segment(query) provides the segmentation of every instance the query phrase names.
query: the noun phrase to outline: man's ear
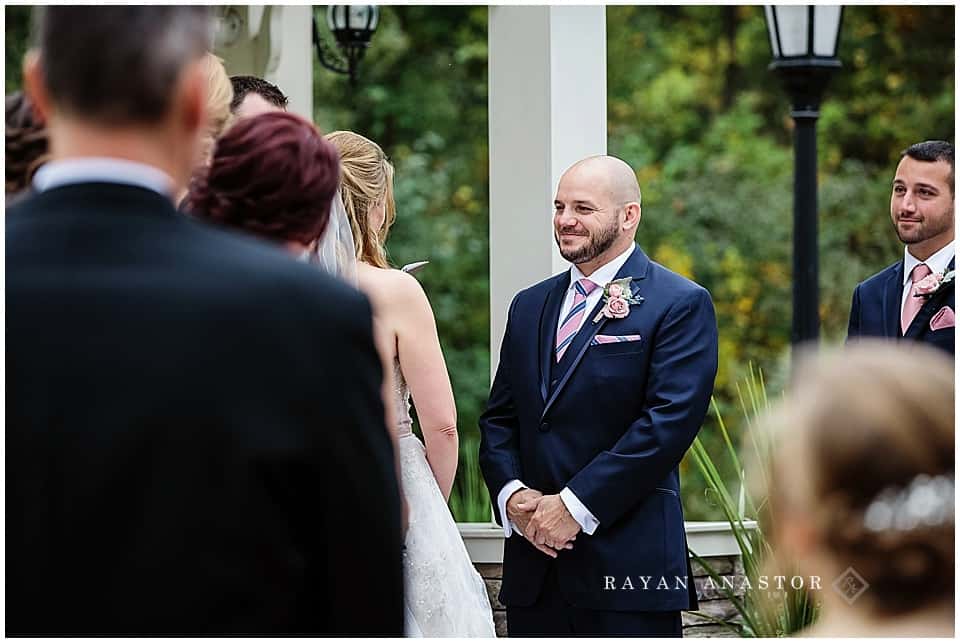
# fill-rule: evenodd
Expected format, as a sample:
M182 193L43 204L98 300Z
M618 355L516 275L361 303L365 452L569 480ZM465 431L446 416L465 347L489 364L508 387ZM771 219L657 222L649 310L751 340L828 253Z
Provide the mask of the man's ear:
M175 120L177 128L182 131L199 133L206 125L206 106L208 89L206 85L206 76L202 69L201 58L184 67L176 84L171 107L172 116Z
M23 63L23 74L24 90L32 105L36 117L44 123L48 122L53 108L46 88L40 53L37 49L31 49L26 53Z
M624 230L636 229L641 218L641 207L639 203L635 202L629 202L624 207L624 217L623 226Z

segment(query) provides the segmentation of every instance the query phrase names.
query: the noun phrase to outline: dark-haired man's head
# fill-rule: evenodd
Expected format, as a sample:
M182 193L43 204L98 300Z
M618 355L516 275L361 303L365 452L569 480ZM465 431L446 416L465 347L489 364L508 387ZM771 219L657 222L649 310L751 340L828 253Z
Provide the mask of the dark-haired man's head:
M949 184L952 193L954 189L955 177L955 159L954 146L950 143L946 141L936 140L930 140L911 145L901 153L901 160L905 157L909 157L917 161L932 163L943 162L949 165Z
M40 48L29 53L24 65L25 86L39 113L49 125L53 156L117 156L152 164L170 175L178 183L186 182L198 146L196 141L205 123L204 110L206 91L201 59L209 47L210 24L206 6L110 6L49 6L42 9L38 32Z
M254 76L238 75L230 78L234 93L234 97L231 103L231 110L238 119L252 117L266 112L279 110L286 111L288 103L288 99L277 86L263 79Z
M914 257L923 261L954 240L954 146L946 141L925 141L910 146L903 152L894 177L890 207L892 220L899 238L907 246Z

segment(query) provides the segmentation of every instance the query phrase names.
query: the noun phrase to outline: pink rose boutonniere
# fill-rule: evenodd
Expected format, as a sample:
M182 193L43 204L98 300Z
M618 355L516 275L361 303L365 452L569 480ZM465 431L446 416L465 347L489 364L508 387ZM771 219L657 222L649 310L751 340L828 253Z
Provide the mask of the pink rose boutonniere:
M913 296L928 298L937 292L944 286L952 282L955 276L955 271L952 270L948 272L932 273L924 278L915 285L916 292Z
M605 304L593 320L595 324L603 317L621 319L628 316L631 304L639 304L644 301L643 297L634 296L630 288L632 276L609 282L604 288L603 295Z

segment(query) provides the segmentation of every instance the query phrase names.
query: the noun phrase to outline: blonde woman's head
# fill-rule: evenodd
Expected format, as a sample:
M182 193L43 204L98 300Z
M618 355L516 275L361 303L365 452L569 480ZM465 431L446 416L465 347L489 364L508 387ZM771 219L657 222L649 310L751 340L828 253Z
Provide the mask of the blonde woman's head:
M341 197L351 225L358 260L380 268L389 268L384 245L390 228L395 219L395 207L393 193L393 179L394 169L381 148L375 143L364 137L349 131L335 131L325 136L338 149L341 163Z
M201 161L203 165L208 164L212 154L213 145L231 123L232 117L230 106L233 96L232 84L223 64L223 60L217 56L209 52L203 57L202 64L206 79L207 93L206 111L208 124L202 140Z

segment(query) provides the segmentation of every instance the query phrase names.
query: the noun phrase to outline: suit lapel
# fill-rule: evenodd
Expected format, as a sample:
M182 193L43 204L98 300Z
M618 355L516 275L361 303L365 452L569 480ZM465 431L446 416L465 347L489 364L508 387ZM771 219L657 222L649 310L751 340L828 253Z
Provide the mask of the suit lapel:
M955 282L951 282L929 297L928 297L908 328L903 338L909 338L914 339L918 337L928 325L934 314L943 306L949 292L953 290ZM946 270L954 270L954 262L952 259Z
M891 272L884 287L882 307L883 313L883 335L889 337L901 337L900 321L902 305L903 281L904 265L902 259L896 269Z
M560 373L558 383L547 399L541 417L543 419L570 379L573 373L583 358L592 340L608 321L607 317L601 317L597 322L593 321L604 305L603 297L599 301L586 319L566 352L564 358L559 365L565 369ZM640 248L636 247L634 251L618 272L614 279L632 276L634 280L631 284L631 290L635 296L640 297L641 286L637 282L646 278L650 262ZM632 308L638 306L643 304L634 304ZM549 363L547 375L549 382Z
M559 276L555 285L549 292L541 312L539 327L539 337L540 391L542 400L546 403L549 393L549 384L551 377L552 361L555 357L556 334L559 314L565 294L569 286L570 274L568 270L565 274Z

